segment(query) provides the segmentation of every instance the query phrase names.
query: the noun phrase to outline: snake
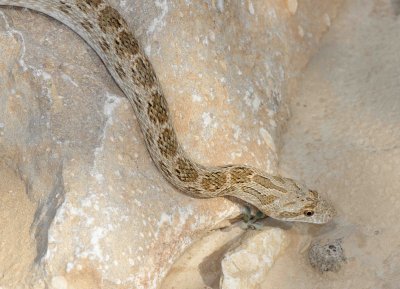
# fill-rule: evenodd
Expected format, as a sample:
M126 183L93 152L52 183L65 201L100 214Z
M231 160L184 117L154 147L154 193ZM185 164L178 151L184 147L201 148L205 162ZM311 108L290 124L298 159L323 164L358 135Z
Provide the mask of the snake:
M267 173L257 168L246 165L205 166L192 160L179 141L172 122L171 113L161 86L152 65L126 22L119 12L109 3L105 0L0 0L0 6L13 6L26 8L44 13L66 25L85 40L101 59L111 75L130 103L136 116L149 153L155 165L166 180L179 191L194 198L205 198L228 197L240 200L256 208L269 217L284 221L294 221L318 224L328 223L336 214L333 204L320 196L318 192L310 189L300 182L290 178Z

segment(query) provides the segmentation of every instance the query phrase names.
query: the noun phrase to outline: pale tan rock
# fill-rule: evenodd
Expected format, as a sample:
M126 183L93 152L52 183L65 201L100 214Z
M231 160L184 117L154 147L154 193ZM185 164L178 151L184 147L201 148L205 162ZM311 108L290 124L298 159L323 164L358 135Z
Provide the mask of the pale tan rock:
M298 28L298 35L302 38L303 38L305 33L303 28L299 25Z
M52 289L68 289L68 283L66 279L62 276L56 276L51 279L51 283Z
M152 164L130 107L94 52L76 35L64 26L42 15L25 10L0 8L0 165L5 181L0 183L2 192L13 191L0 198L16 198L11 202L1 203L5 218L0 218L0 228L10 228L9 233L2 235L2 242L9 245L0 248L0 256L15 256L18 260L3 258L0 263L6 274L0 281L0 286L7 288L48 288L56 276L62 276L70 288L157 288L175 261L195 240L220 223L239 214L239 206L225 199L195 200L177 192L164 180ZM296 88L297 76L308 61L325 29L319 15L326 13L333 19L341 1L328 1L319 9L309 0L296 10L296 17L287 18L287 11L282 1L225 2L169 1L112 1L125 16L151 60L164 87L179 137L192 157L204 164L247 163L272 172L276 171L280 132L288 116L286 101ZM299 39L297 29L299 25L314 36L306 40ZM5 253L10 249L18 254Z
M331 20L328 14L325 13L323 16L324 22L326 26L330 27L331 25Z
M293 15L295 14L297 10L298 4L297 0L287 0L287 5L289 12Z
M232 250L226 253L221 263L222 269L222 274L220 288L223 289L260 289L263 281L264 281L269 270L273 265L277 257L284 249L287 243L285 241L285 234L283 230L278 228L271 228L260 231L255 231L248 233L238 246Z
M243 238L243 234L247 234L244 230L238 226L231 226L221 230L215 230L211 232L204 237L197 241L175 262L173 267L169 272L162 284L161 289L192 289L219 288L222 270L221 266L221 262L225 255L234 244L237 244L238 240Z

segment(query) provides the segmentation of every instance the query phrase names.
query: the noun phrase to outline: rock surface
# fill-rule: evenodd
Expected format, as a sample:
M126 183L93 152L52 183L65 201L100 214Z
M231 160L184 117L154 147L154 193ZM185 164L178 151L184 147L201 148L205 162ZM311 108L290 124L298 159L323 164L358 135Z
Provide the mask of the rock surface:
M222 269L222 275L220 287L222 289L242 289L246 288L253 289L259 289L261 285L266 277L269 270L273 265L278 255L284 248L286 244L284 231L278 228L271 228L260 231L249 231L253 236L246 236L237 247L230 250L225 255L221 263Z
M342 239L337 239L335 240L325 240L324 242L318 241L312 244L309 249L308 258L311 265L322 273L327 271L338 272L346 260L345 253L342 247Z
M399 98L400 84L399 80L400 70L400 18L400 0L347 0L321 44L321 49L313 58L305 71L298 94L291 102L292 117L283 140L285 144L281 154L281 169L289 175L298 173L312 186L329 195L339 213L333 223L322 227L318 233L311 225L307 231L296 225L291 231L291 245L271 269L263 288L298 289L321 288L337 289L346 288L368 288L391 289L400 288L400 227L399 223L400 201L399 195L400 181L400 103ZM337 272L327 272L322 274L308 265L308 244L315 242L309 238L316 235L323 240L342 240L346 261Z
M43 15L23 9L1 8L0 15L0 230L0 288L157 288L174 262L193 242L213 228L218 228L223 221L239 214L239 206L225 199L195 200L177 192L163 179L151 162L130 107L96 55L80 38L63 25ZM287 101L296 90L299 75L336 13L341 1L321 1L317 6L311 1L247 1L235 2L219 1L111 1L125 16L154 65L166 93L179 137L193 158L204 164L247 163L275 173L281 131L288 117Z

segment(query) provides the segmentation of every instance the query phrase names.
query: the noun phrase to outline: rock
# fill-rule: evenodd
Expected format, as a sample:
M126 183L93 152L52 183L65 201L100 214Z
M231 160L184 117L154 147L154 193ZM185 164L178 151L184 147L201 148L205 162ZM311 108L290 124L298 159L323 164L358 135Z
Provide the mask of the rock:
M259 288L264 280L269 270L273 265L278 255L285 248L285 234L283 230L278 228L272 228L259 231L250 231L251 234L246 235L246 236L236 248L226 253L221 263L222 266L221 289L240 289L244 288L248 289Z
M0 172L1 176L0 193L2 242L7 245L0 248L0 256L14 256L0 260L0 267L6 276L1 277L0 286L7 288L49 288L53 282L65 282L70 288L157 288L177 258L196 240L225 220L236 217L240 212L238 205L225 199L196 200L175 191L161 176L152 163L129 104L96 55L79 37L63 25L43 15L23 9L0 8ZM233 163L247 163L274 173L277 165L280 133L288 118L287 100L295 91L298 76L315 49L326 28L320 15L328 14L333 20L341 1L324 1L324 5L317 7L309 0L297 8L296 17L288 18L287 10L280 1L266 1L247 3L184 1L112 1L124 15L154 65L170 104L178 136L193 158L206 165ZM312 37L298 38L298 26Z
M63 276L56 276L52 278L51 282L52 288L57 289L68 289L68 284L66 280Z
M229 226L224 229L214 230L196 242L192 247L188 248L180 258L176 261L163 282L160 288L165 289L184 289L188 287L192 289L215 288L219 288L222 270L221 261L230 249L242 239L245 231L238 226Z
M310 264L316 269L322 272L330 271L337 272L341 267L346 260L343 248L342 247L342 239L337 239L335 240L327 240L324 242L319 241L312 244L309 250L308 256Z
M289 12L293 15L295 14L297 10L298 4L297 0L287 0L287 4Z

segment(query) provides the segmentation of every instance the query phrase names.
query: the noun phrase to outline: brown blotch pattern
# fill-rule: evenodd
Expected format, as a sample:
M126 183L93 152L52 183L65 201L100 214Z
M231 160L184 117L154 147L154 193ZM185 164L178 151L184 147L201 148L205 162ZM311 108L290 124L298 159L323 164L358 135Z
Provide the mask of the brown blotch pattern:
M76 0L76 5L79 9L85 13L87 13L92 9L94 9L98 7L102 2L102 0Z
M82 21L81 24L84 29L89 32L93 29L93 25L90 21L86 19L87 20Z
M250 187L244 186L242 188L243 191L256 197L260 200L261 203L260 195L261 196L263 196L260 192Z
M144 57L137 57L134 62L133 64L132 71L133 75L132 75L134 83L139 86L140 86L145 89L148 89L153 87L155 83L156 79L156 77L153 69L149 61Z
M192 182L196 181L199 176L197 171L193 165L189 160L183 158L179 158L176 162L176 166L175 170L177 178L183 182Z
M303 213L305 210L315 210L315 205L313 204L309 204L305 206L302 208Z
M191 196L197 198L207 198L207 196L205 196L203 192L199 189L194 187L188 187L184 189L185 193L186 193Z
M148 108L148 115L150 119L153 123L156 123L163 124L167 122L168 118L167 104L165 99L161 94L159 91L157 91L153 93L152 97L152 101L149 103Z
M158 138L158 147L162 155L168 158L174 157L175 156L177 152L178 144L176 137L173 131L169 128L165 128Z
M120 78L123 79L126 77L126 74L122 67L120 63L116 63L115 68L116 71Z
M251 176L252 176L253 172L251 169L244 167L236 167L230 170L231 180L235 183L245 183L249 181Z
M100 28L103 32L115 32L119 30L121 28L126 26L126 23L117 10L109 6L108 6L99 12L98 20L98 24Z
M100 45L102 50L107 53L108 51L109 53L110 47L110 46L107 41L103 36L100 41Z
M279 198L273 195L266 195L262 197L263 201L263 203L268 205L272 203Z
M232 196L232 193L236 190L235 187L231 187L233 186L229 187L221 191L218 195L221 196Z
M280 213L279 212L279 217L286 218L291 218L296 217L303 214L303 212L294 212L284 211Z
M313 198L318 199L319 197L319 196L318 192L314 190L310 190L310 192L313 197Z
M273 179L281 183L285 183L285 180L280 176L273 176Z
M60 1L60 3L59 10L66 14L70 14L72 9L72 6L64 1Z
M244 186L242 189L243 189L243 191L254 196L259 200L261 204L265 205L269 205L279 198L273 195L266 195L260 192L253 188Z
M115 39L115 45L116 53L121 57L128 57L136 55L139 51L139 46L135 38L131 32L128 32L124 30L119 33Z
M288 202L284 204L285 207L293 205L297 204L296 203L295 201L290 201L292 202Z
M268 189L274 189L279 191L283 193L287 193L287 191L283 188L272 183L268 178L258 175L257 175L253 177L253 181L264 187Z
M202 187L207 190L213 192L214 192L222 188L226 182L227 178L225 173L219 172L214 172L212 173L208 173L202 178L201 183Z

